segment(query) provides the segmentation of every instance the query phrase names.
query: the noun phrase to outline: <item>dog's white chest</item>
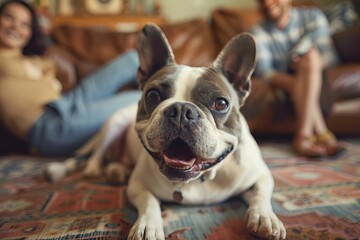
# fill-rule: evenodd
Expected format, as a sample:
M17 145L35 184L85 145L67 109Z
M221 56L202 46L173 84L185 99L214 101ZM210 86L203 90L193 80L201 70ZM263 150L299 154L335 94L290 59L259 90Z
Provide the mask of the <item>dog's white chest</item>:
M215 178L210 180L205 178L196 179L187 183L173 183L168 181L159 173L153 175L152 182L148 186L155 196L161 200L176 202L183 204L208 204L220 202L225 200L232 196L237 195L251 187L254 183L256 178L256 174L251 174L252 171L245 166L241 165L230 159L230 161L220 169L217 172ZM153 168L157 167L154 163Z

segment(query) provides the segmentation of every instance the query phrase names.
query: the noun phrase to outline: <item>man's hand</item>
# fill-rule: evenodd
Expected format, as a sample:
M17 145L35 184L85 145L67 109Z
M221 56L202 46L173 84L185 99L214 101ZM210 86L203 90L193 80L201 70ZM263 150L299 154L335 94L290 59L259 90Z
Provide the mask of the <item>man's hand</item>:
M313 47L308 51L308 52L301 56L294 54L291 58L291 66L290 64L291 69L295 71L296 74L299 71L309 70L310 68L314 68L314 67L318 68L322 68L323 66L323 60L317 48Z

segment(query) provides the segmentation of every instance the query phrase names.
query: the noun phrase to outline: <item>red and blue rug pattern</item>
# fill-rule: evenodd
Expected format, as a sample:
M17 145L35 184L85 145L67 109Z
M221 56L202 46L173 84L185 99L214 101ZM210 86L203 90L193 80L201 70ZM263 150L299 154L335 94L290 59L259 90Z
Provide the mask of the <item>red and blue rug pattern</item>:
M26 156L17 156L13 155L0 157L0 239L46 239L50 240L73 239L125 239L137 216L136 210L127 202L125 194L126 185L112 185L101 179L91 180L83 178L81 173L76 173L57 183L48 183L42 176L43 169L49 161L59 161L63 159L44 159ZM276 183L273 199L273 208L287 228L287 239L296 240L319 240L354 240L360 238L360 141L348 140L348 151L335 158L324 158L311 161L294 155L287 143L260 143L264 157L271 169ZM205 206L184 206L168 203L162 205L166 238L175 240L186 239L196 240L241 239L258 239L247 232L245 223L246 205L240 198L233 198L223 203Z

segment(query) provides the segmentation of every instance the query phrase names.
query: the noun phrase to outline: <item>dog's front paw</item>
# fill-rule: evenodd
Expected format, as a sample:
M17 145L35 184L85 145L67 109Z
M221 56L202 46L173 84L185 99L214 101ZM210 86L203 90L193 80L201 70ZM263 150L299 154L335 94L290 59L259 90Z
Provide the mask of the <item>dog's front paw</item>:
M150 219L148 217L144 216L140 216L135 223L131 229L128 236L128 240L140 240L144 239L151 240L165 240L165 236L163 228L162 220Z
M83 174L85 177L92 178L98 177L102 175L102 170L100 164L97 163L100 161L95 161L91 159L90 159L87 164L83 170Z
M283 224L272 210L257 208L249 208L247 212L247 228L250 232L255 234L261 237L261 238L278 240L286 238L286 230Z
M108 164L105 170L105 175L108 181L112 183L125 183L130 174L130 170L120 163L112 163Z
M68 170L65 164L60 162L52 162L51 164L50 162L44 170L44 177L48 180L52 182L57 182L67 176Z
M44 170L44 174L45 178L52 182L56 182L64 178L70 173L77 169L77 162L76 158L69 158L62 162L53 162L48 164Z

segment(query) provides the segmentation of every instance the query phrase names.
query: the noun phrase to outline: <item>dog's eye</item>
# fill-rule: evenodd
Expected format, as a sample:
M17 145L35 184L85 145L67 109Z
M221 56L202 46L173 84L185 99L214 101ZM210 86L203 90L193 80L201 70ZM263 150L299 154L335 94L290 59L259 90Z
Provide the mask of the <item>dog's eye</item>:
M152 89L148 91L147 94L147 99L151 102L160 102L161 98L161 97L158 91L156 90Z
M226 99L222 98L217 98L213 104L212 109L216 110L217 111L223 111L227 109L228 107L228 101Z

